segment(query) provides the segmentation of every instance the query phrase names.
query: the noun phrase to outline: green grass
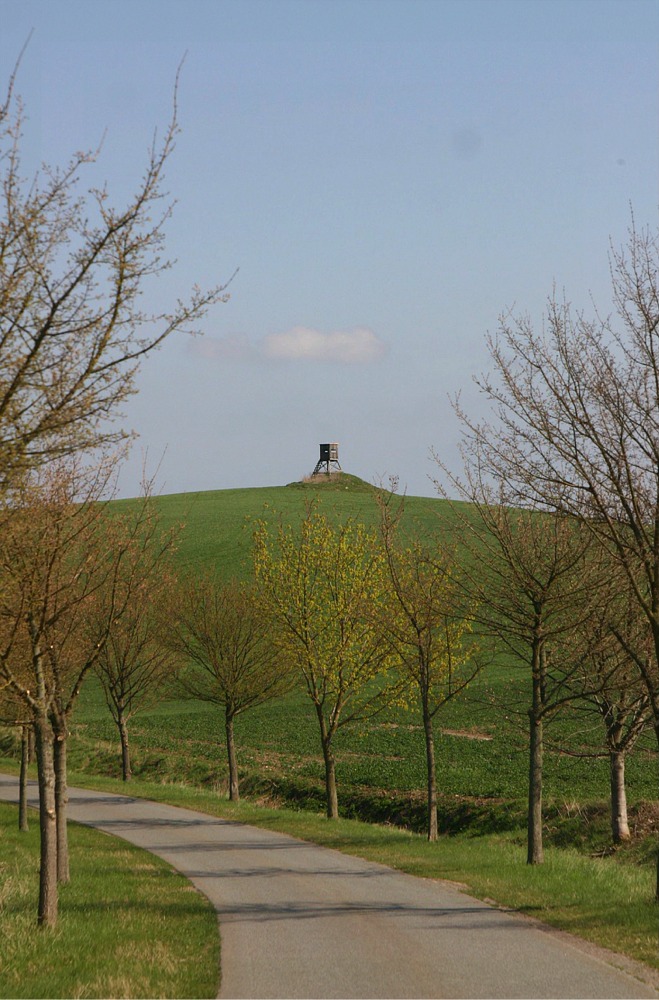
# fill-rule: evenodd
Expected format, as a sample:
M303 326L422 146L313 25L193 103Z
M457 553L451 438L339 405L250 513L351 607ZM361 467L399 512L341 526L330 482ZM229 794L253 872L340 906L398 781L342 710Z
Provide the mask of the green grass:
M38 818L32 815L29 833L18 833L16 806L1 805L0 816L0 997L209 997L217 994L219 973L219 946L216 916L209 902L184 878L159 859L116 838L71 823L70 830L72 882L60 888L60 916L55 930L36 927L38 888L39 839Z
M514 909L604 947L659 968L657 928L659 909L653 900L654 874L652 864L620 863L621 857L591 857L570 849L548 848L544 866L526 866L523 838L519 831L481 832L477 835L444 836L430 845L422 835L393 827L345 819L332 822L310 810L269 809L252 802L231 803L211 791L191 788L181 785L160 785L137 780L131 784L130 793L285 833L325 846L397 868L415 876L453 881L477 897ZM122 792L121 781L75 774L71 780L77 784Z
M425 757L419 714L399 711L336 736L340 821L334 825L323 821L323 767L315 718L304 692L298 691L237 718L236 733L242 788L250 800L233 807L223 799L228 784L222 711L206 704L170 699L135 717L131 724L134 775L129 792L263 825L387 863L415 874L465 883L473 893L536 915L550 923L657 966L657 909L652 902L657 826L657 751L649 735L627 761L627 787L635 842L604 858L610 847L607 759L593 755L601 744L600 721L576 711L564 713L548 726L545 765L545 836L548 863L535 869L525 865L525 803L528 761L525 713L530 692L526 670L503 660L491 665L461 698L446 705L437 720L437 760L441 841L429 846L418 832L424 830ZM354 516L370 523L378 517L371 486L348 476L320 487L296 484L283 487L168 496L158 499L165 526L185 521L177 558L182 566L215 567L226 577L250 573L251 519L278 512L289 521L302 516L309 498L319 495L323 508L336 517ZM73 782L121 790L119 740L98 685L91 677L84 687L72 727L69 754ZM428 534L450 529L450 508L440 500L407 498L405 515L411 531ZM380 824L353 823L355 818Z
M440 792L449 796L470 796L521 800L527 791L526 712L530 695L527 671L503 663L491 666L461 699L446 706L438 719L438 777ZM324 510L340 519L351 515L370 524L378 519L373 487L357 478L345 475L317 484L294 483L281 487L219 491L163 496L157 500L165 526L185 522L177 557L181 566L212 567L227 577L250 574L251 520L278 512L286 522L303 516L308 501L317 496ZM222 746L223 723L220 713L204 706L171 701L135 719L132 727L137 770L143 775L224 787L226 775ZM243 779L254 788L270 780L276 797L279 772L296 784L318 786L323 776L315 721L303 694L294 694L285 700L267 705L236 720L236 731ZM345 803L361 791L412 793L425 786L424 751L418 716L413 713L337 736L339 791ZM567 754L584 754L601 746L601 721L566 712L547 728L546 739L558 749L546 758L546 796L549 807L606 800L609 780L606 759ZM74 727L80 742L76 766L80 766L87 752L92 768L114 769L116 736L99 693L88 684ZM426 536L450 530L455 508L440 499L407 497L404 522L408 531ZM628 791L631 802L657 798L657 756L655 746L650 740L628 760ZM195 749L194 760L184 759L178 751L182 739ZM476 740L453 734L472 731L492 739Z
M489 672L463 698L447 705L438 719L437 759L438 783L446 827L452 829L462 813L465 798L490 803L491 808L513 809L522 825L527 779L526 734L518 718L502 711L500 702L516 687L523 704L525 679L522 671L503 667ZM339 733L336 743L340 807L345 815L369 815L378 820L393 819L393 809L416 812L416 829L423 828L422 802L425 783L425 754L422 728L416 713L397 713ZM323 803L323 766L315 717L304 693L297 690L281 701L270 702L238 718L235 726L242 786L265 801L302 804L306 798L315 810ZM222 710L202 703L171 700L135 717L131 724L134 774L147 779L187 783L224 792L227 784ZM69 752L72 768L117 776L120 768L118 736L96 683L91 679L82 693L81 704L73 722ZM548 752L546 756L545 795L549 812L574 812L577 806L607 802L609 780L607 759ZM649 740L628 759L628 795L631 806L657 797L656 753ZM590 749L600 730L574 734L582 719L566 716L547 728L548 739L582 750ZM390 815L386 816L387 800L396 799Z
M287 486L228 490L166 495L156 499L163 527L184 526L177 555L178 564L184 567L214 568L225 577L246 576L251 572L251 520L280 514L285 521L292 522L304 516L307 504L316 497L328 514L340 518L354 517L367 523L375 523L378 515L372 486L356 477L344 475L339 479L332 478L327 485L292 483ZM409 497L406 501L407 523L423 531L436 531L440 513L450 517L449 507L441 501L430 498ZM135 504L134 500L113 501L113 508L119 511Z

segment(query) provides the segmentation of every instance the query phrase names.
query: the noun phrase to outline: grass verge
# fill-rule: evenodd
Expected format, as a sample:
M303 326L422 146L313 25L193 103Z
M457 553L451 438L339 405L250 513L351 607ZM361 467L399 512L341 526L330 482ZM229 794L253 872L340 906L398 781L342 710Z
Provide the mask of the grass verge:
M1 804L0 815L0 996L13 998L154 997L204 997L217 996L219 972L219 942L216 916L209 902L184 878L156 857L118 839L75 824L70 825L72 882L60 889L60 916L56 929L38 929L36 922L38 890L39 839L38 819L32 815L29 833L17 832L17 807Z
M331 822L307 810L269 809L248 801L232 803L210 791L179 785L132 781L128 789L131 794L267 828L387 865L419 877L455 881L475 896L534 917L550 925L659 969L658 908L653 899L654 866L645 859L620 863L621 857L591 857L566 848L548 848L544 866L527 866L524 839L517 831L503 831L475 836L467 834L445 836L432 845L423 836L399 828L345 819ZM125 793L127 786L118 780L71 774L71 784Z

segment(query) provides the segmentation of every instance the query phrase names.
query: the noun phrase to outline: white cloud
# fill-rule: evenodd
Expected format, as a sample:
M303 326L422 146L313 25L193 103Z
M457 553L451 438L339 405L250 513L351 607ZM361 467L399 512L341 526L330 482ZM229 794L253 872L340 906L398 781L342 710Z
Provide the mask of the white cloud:
M267 358L282 360L303 360L347 364L366 364L378 360L386 353L386 345L368 328L359 327L349 331L339 331L324 333L314 329L303 327L294 327L287 331L267 336L263 342L263 352Z
M338 331L326 333L310 328L298 326L283 332L269 335L258 342L253 342L245 335L231 335L221 338L205 336L190 340L188 350L193 354L207 361L253 362L258 360L275 361L306 361L335 364L354 365L369 364L383 357L388 349L372 330L361 326L350 331Z

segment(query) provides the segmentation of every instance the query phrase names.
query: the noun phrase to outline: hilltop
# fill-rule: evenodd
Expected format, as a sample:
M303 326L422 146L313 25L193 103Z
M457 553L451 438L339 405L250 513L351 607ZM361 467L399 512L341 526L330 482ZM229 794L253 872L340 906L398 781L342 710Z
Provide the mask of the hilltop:
M375 497L379 489L356 476L341 472L328 476L324 474L284 485L161 495L155 499L165 528L183 525L177 557L180 565L202 568L213 565L224 576L247 576L251 571L251 526L256 519L280 516L287 522L293 523L304 516L310 500L317 499L323 511L339 519L353 517L367 524L375 523L378 515ZM438 531L438 516L447 503L439 498L405 497L405 516L409 523L419 524L425 534ZM133 500L113 501L112 506L120 509L137 501Z
M321 489L325 492L341 490L345 491L373 493L381 491L380 489L358 477L344 472L328 474L324 473L308 476L299 481L289 483L286 488L310 491Z

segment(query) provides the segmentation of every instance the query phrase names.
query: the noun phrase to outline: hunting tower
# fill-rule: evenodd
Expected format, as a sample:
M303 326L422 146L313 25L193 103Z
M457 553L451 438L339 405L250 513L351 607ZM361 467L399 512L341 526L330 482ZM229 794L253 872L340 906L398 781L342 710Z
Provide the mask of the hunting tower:
M320 456L313 473L314 476L322 472L330 476L332 470L342 472L338 457L338 443L326 443L320 445Z

